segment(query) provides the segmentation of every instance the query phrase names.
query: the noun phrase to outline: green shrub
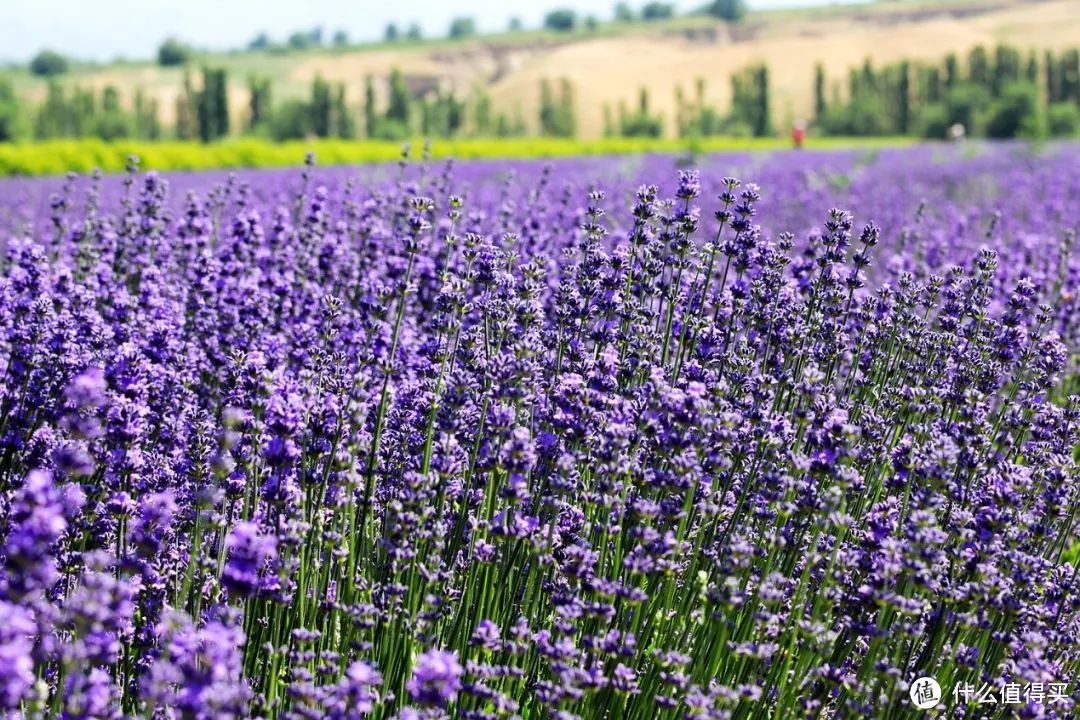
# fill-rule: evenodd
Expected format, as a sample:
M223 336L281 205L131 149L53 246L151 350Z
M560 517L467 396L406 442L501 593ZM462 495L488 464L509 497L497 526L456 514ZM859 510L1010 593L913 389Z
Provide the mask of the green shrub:
M818 122L819 127L825 134L840 136L872 136L889 134L891 127L891 122L881 96L870 95L844 105L829 105Z
M386 117L381 117L376 119L373 131L370 135L373 139L384 141L392 141L396 142L408 139L411 135L409 127L401 121Z
M558 9L547 13L544 19L544 29L560 32L567 32L571 31L576 27L577 21L576 13L570 9Z
M133 124L130 116L119 113L110 113L97 118L95 124L94 135L106 141L113 141L132 137L133 133Z
M1003 88L1000 99L995 102L991 108L985 131L989 137L1000 139L1021 137L1028 138L1039 138L1047 135L1046 118L1037 87L1032 83L1011 83Z
M713 17L731 22L736 22L742 19L746 13L746 4L744 0L715 0L706 7L706 12Z
M143 142L128 140L105 142L99 139L66 139L41 142L0 143L0 175L57 175L69 171L87 173L96 168L112 173L123 172L131 154L139 155L144 169L164 170L197 170L222 168L288 167L296 165L309 150L316 154L321 165L395 162L400 156L402 141L314 139L308 137L280 142L249 138L229 138L209 144L187 141ZM743 137L696 138L692 141L661 138L609 138L593 140L530 137L439 140L432 145L432 159L455 158L462 160L485 158L544 158L578 156L635 154L647 152L685 153L688 147L699 153L785 149L791 141L779 137L751 138L747 126ZM860 138L856 143L850 138L817 138L814 148L893 147L912 143L909 138ZM516 132L520 120L507 120L508 127ZM409 137L409 141L418 147L423 138Z
M944 103L933 103L922 108L917 119L917 125L920 137L929 139L946 139L951 125L948 110Z
M991 102L989 92L982 86L969 83L957 84L946 93L945 104L950 125L958 123L963 125L968 135L976 135L980 130L980 118L989 107Z
M28 128L13 88L9 82L0 80L0 142L9 142L20 139L27 133Z
M453 19L449 27L448 37L454 39L460 39L470 37L476 35L477 31L475 20L471 17L459 17Z
M1047 110L1047 128L1050 135L1056 137L1077 137L1080 133L1080 107L1075 103L1066 101L1050 104Z
M67 72L69 65L68 61L66 57L54 51L48 50L43 50L36 55L31 61L30 66L30 71L35 75L41 77L50 77Z
M193 54L191 48L174 38L168 38L161 45L158 50L158 64L163 67L171 67L184 65L190 60Z
M646 21L652 21L668 19L674 17L674 6L668 3L660 2L654 0L643 7L641 15L642 19Z
M275 140L280 141L306 138L312 134L312 119L309 105L301 100L292 99L283 103L272 113L269 123L269 134Z

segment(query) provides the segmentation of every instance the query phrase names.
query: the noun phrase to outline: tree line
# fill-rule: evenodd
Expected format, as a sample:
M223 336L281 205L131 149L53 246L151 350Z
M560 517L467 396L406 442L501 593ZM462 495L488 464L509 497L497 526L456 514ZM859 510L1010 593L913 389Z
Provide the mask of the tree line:
M769 105L769 74L765 64L754 64L731 75L732 101L727 113L706 102L706 78L697 78L693 96L686 94L681 85L676 87L675 133L680 137L690 138L722 135L764 137L774 134ZM642 86L638 92L636 105L631 108L625 101L618 104L616 114L610 106L604 108L604 135L611 137L662 137L666 131L662 114L651 111L650 92Z
M32 107L17 96L10 82L0 81L0 140L96 137L106 140L172 138L212 142L234 134L247 134L279 140L321 137L400 140L417 135L439 138L462 136L501 137L524 135L530 127L542 136L575 137L579 129L574 88L567 78L540 81L538 112L529 124L520 109L495 111L489 97L480 89L465 96L423 77L419 86L396 69L386 78L365 77L362 98L349 98L345 84L315 77L306 96L275 102L272 83L267 77L249 76L245 88L231 84L224 68L203 67L198 74L186 68L170 128L163 121L159 99L138 91L125 103L115 86L97 90L63 85L56 77L50 78L44 100ZM943 139L961 125L966 135L996 138L1070 136L1080 134L1080 52L1076 49L1038 54L1000 45L992 50L977 46L964 56L949 54L937 63L902 61L879 66L868 60L849 71L845 82L827 76L823 66L817 64L813 80L813 109L809 124L813 134L849 136L908 135ZM666 128L664 115L655 111L648 88L641 88L634 97L604 108L603 134L622 137L768 136L785 129L792 119L776 124L767 65L757 64L736 71L729 78L732 100L726 109L707 102L706 78L698 78L690 90L676 86L674 125ZM232 103L230 93L246 92L246 99Z
M466 134L485 137L525 135L527 126L521 113L495 112L487 95L479 90L466 98L438 84L420 93L409 87L408 78L395 68L386 80L385 102L379 102L375 77L365 77L363 95L358 105L347 96L345 84L315 76L307 96L276 102L270 78L253 75L247 78L246 99L240 112L230 96L239 89L231 87L225 69L205 67L197 75L186 70L175 102L172 127L164 125L159 101L138 89L130 105L122 105L118 88L107 85L102 91L63 84L56 78L49 79L45 99L34 107L19 99L11 83L0 78L0 142L20 140L93 137L108 140L132 139L153 140L171 138L209 143L238 133L278 140L322 138L402 140L418 134L430 137L447 138ZM558 103L540 112L539 125L543 134L569 137L576 134L568 82L562 81Z
M1073 136L1080 132L1080 51L1074 48L1061 52L1024 52L1002 44L991 50L979 45L963 56L951 52L938 63L897 62L877 67L867 59L860 67L849 69L845 94L839 80L830 81L820 63L815 69L813 126L823 135L917 135L928 138L945 138L953 128L963 128L964 134L991 138Z

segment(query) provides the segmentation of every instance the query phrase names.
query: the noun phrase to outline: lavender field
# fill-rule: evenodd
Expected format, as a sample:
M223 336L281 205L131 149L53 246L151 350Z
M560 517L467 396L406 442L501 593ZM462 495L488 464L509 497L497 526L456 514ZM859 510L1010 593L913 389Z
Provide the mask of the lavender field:
M725 718L1077 718L1080 681L1079 389L1080 145L1007 145L706 157L688 170L671 157L445 164L412 159L397 166L321 169L313 160L290 171L91 177L0 181L0 718L387 718L711 720ZM915 706L912 682L935 677L942 694L934 710Z

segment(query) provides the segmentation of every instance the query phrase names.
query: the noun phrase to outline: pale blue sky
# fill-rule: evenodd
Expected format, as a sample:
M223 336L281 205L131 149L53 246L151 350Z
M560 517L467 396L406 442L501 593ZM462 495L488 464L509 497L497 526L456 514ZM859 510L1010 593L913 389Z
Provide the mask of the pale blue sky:
M296 30L322 25L328 38L336 29L344 29L355 39L379 38L388 21L404 26L417 21L428 35L444 35L452 17L463 15L475 16L481 30L504 30L512 16L520 17L527 27L539 25L545 11L558 7L572 7L583 15L593 14L603 19L610 18L617 0L393 0L0 0L0 61L24 61L45 46L79 58L97 60L151 57L163 37L174 35L202 47L217 49L241 47L262 30L279 39ZM752 8L788 7L829 4L832 0L747 0ZM684 12L702 6L706 0L673 0L677 8ZM637 10L646 0L638 0L628 3Z

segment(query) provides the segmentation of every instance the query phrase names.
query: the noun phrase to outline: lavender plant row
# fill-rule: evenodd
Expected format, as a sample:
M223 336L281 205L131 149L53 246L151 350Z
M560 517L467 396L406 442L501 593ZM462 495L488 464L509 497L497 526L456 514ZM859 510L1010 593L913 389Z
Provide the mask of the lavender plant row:
M669 159L432 167L420 162L360 174L315 169L228 177L143 175L1 185L0 369L0 716L14 718L587 718L918 718L907 689L920 675L953 686L1024 687L1020 701L990 706L944 698L936 714L952 717L1075 717L1080 668L1080 603L1076 381L1078 263L1069 255L1080 220L1080 150L1064 145L1038 157L1008 146L967 156L923 148L868 157L846 154L712 158L698 172L677 172ZM1051 703L1031 689L1067 685ZM726 178L734 167L759 184Z

